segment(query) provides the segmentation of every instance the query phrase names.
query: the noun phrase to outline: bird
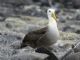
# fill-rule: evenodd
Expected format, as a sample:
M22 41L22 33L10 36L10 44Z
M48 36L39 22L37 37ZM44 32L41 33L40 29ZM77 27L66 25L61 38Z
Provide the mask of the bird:
M21 44L21 48L23 48L27 46L29 46L33 48L38 48L43 47L47 48L56 43L59 38L60 37L59 32L57 25L57 19L58 19L57 15L59 12L60 11L54 8L50 8L47 10L48 20L49 18L48 26L45 27L38 30L32 31L25 35L23 39Z

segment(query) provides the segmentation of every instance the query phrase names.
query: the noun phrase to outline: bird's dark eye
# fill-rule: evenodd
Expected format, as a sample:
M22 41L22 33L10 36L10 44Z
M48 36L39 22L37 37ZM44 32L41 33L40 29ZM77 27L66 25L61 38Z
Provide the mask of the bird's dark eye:
M50 9L49 12L51 12Z

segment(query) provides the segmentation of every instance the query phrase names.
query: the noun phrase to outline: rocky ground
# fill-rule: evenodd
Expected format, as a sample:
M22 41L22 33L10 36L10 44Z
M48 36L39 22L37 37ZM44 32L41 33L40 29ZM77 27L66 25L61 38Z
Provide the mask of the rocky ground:
M25 35L26 34L31 31L39 29L46 26L48 22L47 16L46 14L46 10L50 7L43 7L39 6L39 3L35 4L33 2L29 2L26 0L25 0L27 3L24 2L22 3L22 0L20 0L21 3L18 4L19 0L18 2L15 2L16 0L12 1L9 0L9 1L10 2L6 1L3 3L1 3L0 8L0 60L52 60L54 59L53 56L45 53L42 53L34 52L34 49L28 46L28 47L20 49L20 45ZM59 15L58 27L60 31L61 36L62 44L60 47L55 47L53 48L58 51L55 52L53 51L51 52L56 54L55 55L59 58L60 58L66 54L66 52L70 50L72 45L77 43L78 41L79 43L80 37L80 10L78 9L61 9L61 13ZM79 44L74 50L74 51L79 52L79 48L77 47L80 47ZM2 0L0 1L3 2Z

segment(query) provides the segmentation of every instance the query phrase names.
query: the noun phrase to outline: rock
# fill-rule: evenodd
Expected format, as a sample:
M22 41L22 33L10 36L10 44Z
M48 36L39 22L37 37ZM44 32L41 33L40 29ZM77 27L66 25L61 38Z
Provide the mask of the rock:
M75 41L73 40L79 40L80 39L79 35L75 34L77 33L65 32L60 32L61 40L70 40ZM76 42L77 42L78 41L76 41Z
M6 18L2 16L0 16L0 22L6 21L5 20Z
M80 14L79 13L76 17L76 18L79 22L80 18Z
M6 23L6 27L8 28L12 28L12 25L10 23Z
M80 32L79 33L80 29L79 27L80 23L80 22L76 21L75 22L69 21L71 22L66 23L66 25L62 27L62 31L67 32L73 32L79 34ZM65 24L64 22L63 26Z
M0 56L0 60L9 60L9 58L8 57Z
M16 31L16 32L18 31L19 32L20 30L24 29L24 31L28 31L28 27L26 27L28 25L26 24L27 23L21 20L20 18L6 18L5 22L6 24L5 25L6 28L8 28L9 30L12 30L13 29L14 31ZM25 29L24 29L25 28Z
M40 0L41 4L41 6L50 6L48 0Z
M66 31L72 27L69 26L65 26L67 27L64 27L62 31Z
M63 23L67 22L64 20L59 21L62 23Z
M40 2L40 0L33 0L33 2Z
M15 49L19 49L21 45L21 41L16 41L14 42L9 46Z
M5 56L5 57L14 55L15 53L16 55L16 50L12 49L9 47L4 46L0 46L0 56Z
M9 1L4 0L2 1L0 1L0 2L4 3L8 4L6 3L15 5L26 4L32 4L32 0L13 0L15 1L11 0L7 0Z
M70 28L72 32L74 32L78 34L80 34L80 28L78 27L79 25L77 21L75 24L75 25L70 25L71 28ZM78 25L76 25L76 24L77 24Z
M5 7L0 6L0 14L3 14L5 16L14 16L15 12L14 14L14 9Z
M77 1L73 0L72 1L74 8L80 8L80 3L79 5L80 0L75 0Z
M74 33L80 34L80 30L78 30Z
M6 18L5 23L3 23L4 27L5 28L9 29L7 30L12 30L19 33L20 32L24 33L25 34L29 33L28 32L36 30L42 28L41 26L43 26L44 27L47 23L48 21L47 20L43 18L38 18L40 17L36 18L38 17L33 17L25 16L20 18L14 17L10 17ZM2 26L1 28L3 28ZM43 21L43 19L44 19L44 20ZM4 29L4 30L5 30L5 29Z
M2 34L0 37L0 45L4 45L9 46L12 44L14 43L12 42L21 41L24 35L25 34L19 34L15 32L16 33L12 32L8 31L10 32L7 31L7 32L0 31ZM21 39L17 39L17 37L21 37ZM6 35L5 36L5 34L6 34Z
M74 45L73 49L75 53L80 52L80 42L78 42Z
M74 53L69 55L62 60L80 60L80 52L76 53Z
M42 17L46 17L46 12L44 10L42 11L39 6L31 5L33 6L28 7L30 6L25 6L22 11L23 16L24 15L33 16ZM27 9L26 10L26 8L27 8Z
M40 6L50 6L48 0L32 0L35 2L39 2L40 4Z
M45 60L43 59L47 58L48 55L44 54L36 53L20 53L22 54L15 55L11 57L11 60Z

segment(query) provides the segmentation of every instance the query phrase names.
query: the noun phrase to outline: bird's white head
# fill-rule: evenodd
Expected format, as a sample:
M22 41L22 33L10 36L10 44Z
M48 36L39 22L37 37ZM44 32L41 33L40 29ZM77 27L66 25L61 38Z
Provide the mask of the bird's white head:
M55 9L50 8L50 9L47 10L47 13L49 20L56 21L57 21L57 13L56 15L57 10Z

